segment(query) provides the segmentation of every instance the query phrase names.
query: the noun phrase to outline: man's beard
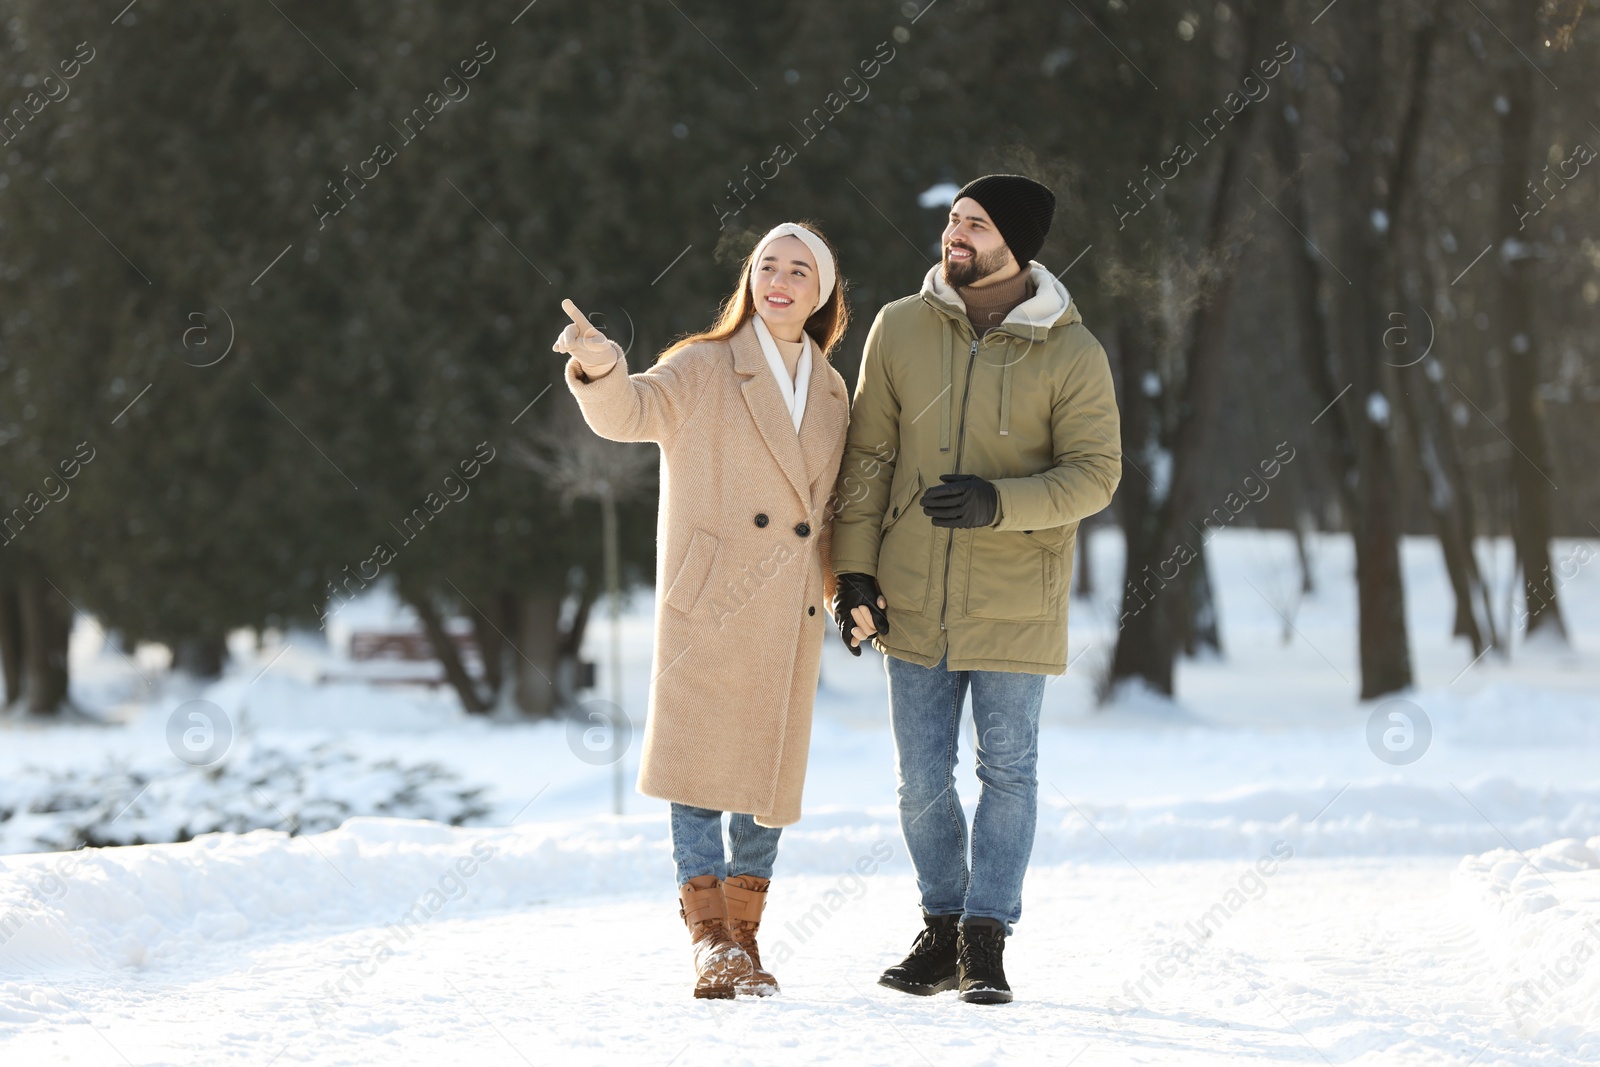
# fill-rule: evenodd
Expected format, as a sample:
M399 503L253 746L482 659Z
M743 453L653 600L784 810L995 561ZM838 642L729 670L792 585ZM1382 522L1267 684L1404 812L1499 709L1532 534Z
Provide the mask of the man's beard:
M1008 255L1008 249L1003 245L988 253L975 253L972 258L963 262L954 262L949 259L947 247L943 257L942 276L947 285L954 287L968 286L1006 267Z

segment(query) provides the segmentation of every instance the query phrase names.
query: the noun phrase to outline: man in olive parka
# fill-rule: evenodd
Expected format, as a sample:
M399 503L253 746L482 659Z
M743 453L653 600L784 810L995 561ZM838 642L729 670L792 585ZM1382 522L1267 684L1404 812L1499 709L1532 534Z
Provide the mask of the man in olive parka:
M886 986L921 996L959 987L961 999L982 1004L1012 1000L1001 962L1004 942L1016 920L1036 823L1038 719L1046 676L1064 674L1067 662L1067 613L1078 524L1107 506L1121 477L1120 421L1108 361L1061 281L1034 259L1053 221L1054 194L1020 175L991 175L969 182L953 199L939 263L927 272L920 292L883 306L867 335L836 492L832 563L839 582L834 618L853 653L868 637L885 658L896 752L900 822L917 876L925 925L908 956L879 979ZM966 823L953 780L962 702L971 688L980 792L973 818L969 866Z

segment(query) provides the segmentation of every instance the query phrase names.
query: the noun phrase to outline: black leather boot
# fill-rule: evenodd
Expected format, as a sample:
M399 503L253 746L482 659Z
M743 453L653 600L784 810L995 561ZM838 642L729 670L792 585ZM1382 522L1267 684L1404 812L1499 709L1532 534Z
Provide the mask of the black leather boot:
M880 985L915 995L926 996L957 988L958 980L957 950L959 937L959 915L925 916L925 927L918 935L909 954L899 964L887 969L880 977Z
M1014 997L1003 971L1003 951L1006 934L1004 924L996 919L974 917L961 924L958 951L958 963L960 998L963 1002L982 1004L1008 1003Z

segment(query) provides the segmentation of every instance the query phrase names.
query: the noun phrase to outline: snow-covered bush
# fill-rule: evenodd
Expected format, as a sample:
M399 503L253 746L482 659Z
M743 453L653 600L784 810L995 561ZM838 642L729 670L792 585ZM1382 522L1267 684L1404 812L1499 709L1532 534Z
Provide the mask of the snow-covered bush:
M0 784L0 853L184 841L204 833L272 828L295 834L329 831L356 815L426 819L459 826L488 814L482 787L469 786L438 763L367 759L340 745L325 742L303 751L241 744L224 761L206 768L190 768L168 762L133 767L112 761L95 768L48 769L30 768Z

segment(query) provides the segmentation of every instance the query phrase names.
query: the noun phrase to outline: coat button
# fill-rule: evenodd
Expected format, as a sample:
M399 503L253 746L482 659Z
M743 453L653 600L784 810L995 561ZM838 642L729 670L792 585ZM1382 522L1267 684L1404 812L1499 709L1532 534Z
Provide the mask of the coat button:
M765 527L769 521L768 516L764 513L757 513L754 518L755 525L758 527Z
M811 529L808 523L802 522L795 526L794 530L797 535L803 538L809 536Z
M811 605L808 609L808 615L813 616L815 615L815 607Z

